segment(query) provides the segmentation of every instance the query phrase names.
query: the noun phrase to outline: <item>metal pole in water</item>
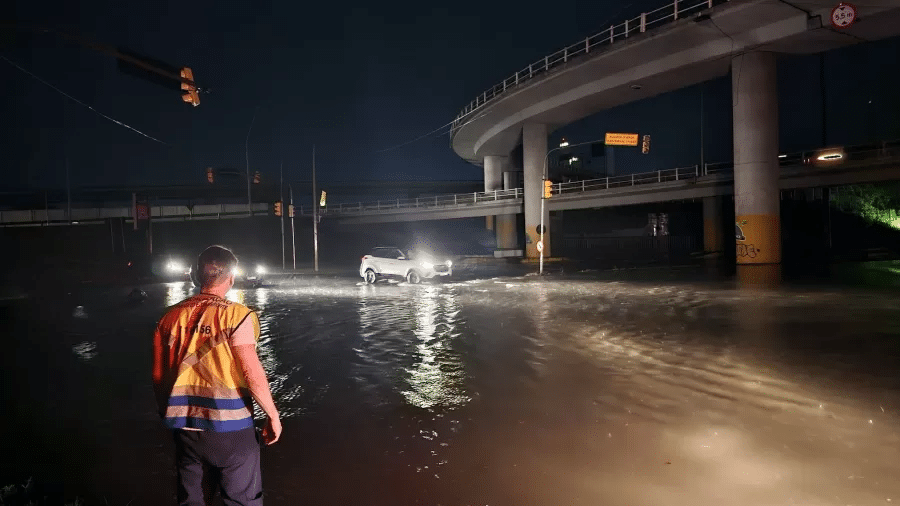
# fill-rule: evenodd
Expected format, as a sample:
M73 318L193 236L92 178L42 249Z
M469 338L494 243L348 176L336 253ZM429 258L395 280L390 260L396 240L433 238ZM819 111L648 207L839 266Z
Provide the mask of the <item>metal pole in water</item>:
M291 212L291 223L292 245L293 270L296 270L296 248L295 235L294 214L295 213ZM289 188L290 208L293 212L293 200L292 185L289 184Z
M312 163L312 190L313 204L312 208L313 212L314 250L314 268L315 272L318 272L318 203L316 192L316 178L315 155L315 147L313 144Z
M282 205L282 212L280 217L281 239L282 265L282 271L286 270L285 269L286 263L285 242L284 221L284 213L283 204ZM280 168L280 182L279 201L283 203L283 160L282 160Z

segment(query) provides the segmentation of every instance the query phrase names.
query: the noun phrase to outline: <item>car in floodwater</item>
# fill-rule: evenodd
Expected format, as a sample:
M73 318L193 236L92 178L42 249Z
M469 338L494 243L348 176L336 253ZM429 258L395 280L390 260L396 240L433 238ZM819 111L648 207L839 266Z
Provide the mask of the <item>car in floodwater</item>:
M361 258L359 273L367 284L372 284L381 279L390 278L403 279L412 284L417 284L423 280L452 275L452 260L439 260L428 254L411 251L405 252L398 248L387 246L382 246L374 248Z

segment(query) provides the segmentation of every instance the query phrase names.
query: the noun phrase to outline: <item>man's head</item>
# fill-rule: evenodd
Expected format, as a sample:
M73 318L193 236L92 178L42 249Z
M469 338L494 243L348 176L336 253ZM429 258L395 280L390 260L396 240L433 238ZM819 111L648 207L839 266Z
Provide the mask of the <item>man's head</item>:
M238 264L238 260L232 251L222 246L214 245L209 247L199 255L197 265L197 279L202 289L217 287L228 284L228 290L233 282L233 274Z

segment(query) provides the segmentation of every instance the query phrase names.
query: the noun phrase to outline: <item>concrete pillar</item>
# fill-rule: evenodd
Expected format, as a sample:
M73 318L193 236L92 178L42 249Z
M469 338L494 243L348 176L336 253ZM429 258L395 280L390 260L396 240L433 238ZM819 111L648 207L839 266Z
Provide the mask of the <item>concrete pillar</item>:
M541 199L543 191L542 185L544 166L547 154L547 127L543 124L524 124L523 130L524 202L526 239L525 258L538 258L540 254L537 249L536 245L539 240L538 228L541 223ZM544 257L551 256L549 245L549 212L545 209L543 222L546 228L544 246Z
M495 231L497 248L502 249L513 249L517 248L517 233L516 229L517 215L513 214L504 214L495 216ZM503 172L503 189L510 190L515 188L516 176L516 172Z
M775 54L766 52L751 52L732 58L734 170L737 262L739 267L743 265L778 265L781 261L781 245L778 147L778 119Z
M717 253L721 254L724 250L724 242L722 216L722 209L721 196L703 198L703 230L704 252L708 254L713 253Z
M504 157L498 156L486 156L483 163L484 173L484 192L491 192L495 190L501 190L503 187L503 173ZM495 216L486 216L486 228L489 230L494 230Z

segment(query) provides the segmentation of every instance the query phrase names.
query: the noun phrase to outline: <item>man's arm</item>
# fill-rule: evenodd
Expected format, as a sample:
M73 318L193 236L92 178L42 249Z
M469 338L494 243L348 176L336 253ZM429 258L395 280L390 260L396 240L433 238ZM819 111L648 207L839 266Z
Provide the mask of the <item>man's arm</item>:
M268 422L262 433L266 444L272 444L279 439L281 431L281 424L279 414L273 400L266 375L256 351L255 337L251 323L245 320L235 331L231 340L231 348L236 359L238 366L242 372L253 397L268 417Z

